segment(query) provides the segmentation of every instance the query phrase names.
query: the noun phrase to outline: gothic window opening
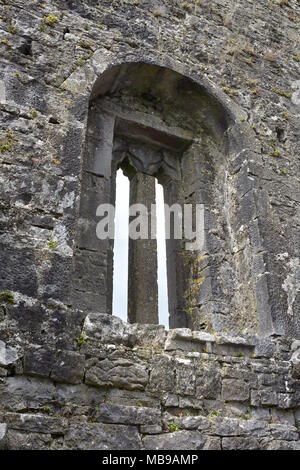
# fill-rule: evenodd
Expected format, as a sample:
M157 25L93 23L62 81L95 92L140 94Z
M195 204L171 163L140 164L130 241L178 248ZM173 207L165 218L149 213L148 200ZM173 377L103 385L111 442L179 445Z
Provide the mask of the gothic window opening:
M132 255L129 252L129 232L128 228L129 216L129 204L130 184L129 180L124 174L121 168L116 171L116 195L114 229L114 257L113 280L113 302L112 311L114 315L118 316L126 321L128 316L128 308L135 308L136 299L136 292L143 277L143 275L136 264L142 262L139 258L144 255L136 253ZM145 285L142 299L143 305L139 303L139 307L143 306L143 310L147 309L145 303L150 303L150 308L149 317L144 319L150 322L153 310L158 309L158 322L165 325L168 329L168 304L167 281L166 258L165 221L163 188L155 178L155 213L155 226L149 228L156 233L149 233L149 236L155 236L156 242L150 241L150 249L148 263L151 271L157 263L157 268L156 279L154 271L153 279L151 285L151 279L146 280L149 284ZM142 243L144 249L149 243L147 240L141 242L133 240L130 244L132 250L136 251L135 243ZM135 283L129 282L129 296L128 293L128 280L129 276L135 277L136 275L140 276ZM151 297L156 288L157 283L158 296ZM128 261L131 255L131 264L129 272ZM153 306L153 301L157 303L157 307ZM130 298L130 294L134 297L133 302ZM136 319L132 315L132 322ZM150 212L147 216L151 217Z
M210 332L227 330L239 332L255 333L260 330L268 333L273 331L270 311L266 310L260 294L267 286L264 274L263 252L258 244L257 250L253 244L260 240L255 188L247 172L248 165L245 151L249 146L244 144L240 124L212 89L168 68L140 62L109 67L97 80L91 96L82 168L81 189L77 236L74 248L74 270L71 301L74 306L86 311L112 313L113 305L114 239L101 240L96 237L97 220L95 215L99 204L115 204L117 170L121 169L130 182L129 205L140 203L150 208L157 198L156 178L163 188L164 201L167 206L202 206L203 222L201 229L202 243L192 250L188 250L189 238L185 235L180 240L173 234L165 237L169 323L170 328L186 327ZM157 255L161 259L159 239L133 240L128 239L128 321L154 324L159 322L158 307L162 302L158 290Z

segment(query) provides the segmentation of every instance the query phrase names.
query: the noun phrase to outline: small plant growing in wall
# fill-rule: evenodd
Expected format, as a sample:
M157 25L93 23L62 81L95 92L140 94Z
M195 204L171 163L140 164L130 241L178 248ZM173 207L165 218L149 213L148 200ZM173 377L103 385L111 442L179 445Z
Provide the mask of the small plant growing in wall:
M209 413L208 418L209 423L212 419L217 417L220 416L220 411L216 410L213 410Z
M170 421L169 427L169 431L172 432L178 432L179 430L179 425L177 424L173 421L171 423Z
M86 339L83 333L81 332L78 338L77 339L77 343L79 347L80 347L86 344Z
M190 13L192 12L193 8L192 4L186 1L182 2L180 6L181 6L182 9Z
M51 250L53 250L57 248L59 243L57 240L52 240L54 239L50 240L48 244L48 248Z
M16 34L17 32L17 30L15 26L14 25L10 25L8 29L8 31L12 34Z
M91 46L89 42L83 39L81 39L79 44L81 45L79 46L85 49L91 49Z
M15 140L11 131L7 131L5 137L6 138L0 139L0 153L2 153L11 152L14 144Z
M280 157L280 151L278 149L274 149L271 153L270 155L274 157L278 157L276 158Z
M53 25L59 21L57 20L59 20L57 16L53 14L48 14L44 19L45 23L49 26L55 26Z
M7 46L9 46L9 41L8 43L7 37L6 39L5 37L1 39L1 44Z
M285 90L279 87L273 88L273 92L279 95L287 98L291 98L292 94L292 93Z
M287 174L287 169L285 167L281 167L280 169L280 173L284 176L288 175Z
M43 405L42 409L44 413L49 414L50 414L51 409L50 409L49 405Z
M14 296L13 292L9 291L10 290L7 290L0 292L0 300L8 304L13 304L14 302Z

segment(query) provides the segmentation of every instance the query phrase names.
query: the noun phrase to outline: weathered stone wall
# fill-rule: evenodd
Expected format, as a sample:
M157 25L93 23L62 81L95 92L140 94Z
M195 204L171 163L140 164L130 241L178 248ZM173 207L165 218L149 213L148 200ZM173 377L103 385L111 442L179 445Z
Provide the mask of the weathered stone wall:
M219 206L228 207L228 223L233 225L237 212L241 226L236 226L241 243L236 246L230 231L225 233L225 241L215 236L215 246L227 244L227 248L232 250L239 273L240 292L230 306L230 315L239 310L241 314L227 322L224 303L220 303L219 324L230 329L238 325L240 330L248 326L246 321L253 309L253 296L244 295L254 283L261 316L271 317L273 325L261 329L279 334L299 336L299 160L297 156L298 120L299 105L292 98L292 85L298 76L299 64L297 37L299 19L297 1L288 2L266 1L257 3L243 2L153 2L149 1L119 2L25 2L1 2L1 107L2 115L1 142L2 190L1 241L3 248L1 254L1 289L9 289L24 298L55 299L70 304L70 297L79 201L88 109L91 91L97 96L97 77L114 65L141 61L171 68L194 79L234 115L235 129L227 130L236 154L224 176L228 192L226 201L222 192ZM109 280L111 275L103 259L95 260L90 252L91 263L103 273L95 281L95 288L99 288L98 304L105 305L103 292L110 291ZM228 298L235 283L231 283L233 267L227 253L215 286L215 292L223 291ZM208 127L213 121L204 105L203 111ZM247 237L251 240L252 262L249 257ZM235 200L235 191L244 197ZM252 263L251 277L246 269ZM243 217L253 223L242 224ZM91 185L96 185L91 174Z
M7 307L6 332L11 331L11 339L0 342L0 413L0 447L11 449L261 449L299 449L300 406L299 369L300 341L218 336L186 329L174 329L167 333L162 326L130 325L111 315L91 314L85 317L82 331L77 327L82 313L58 310L46 311L37 307L22 311L23 321L31 324L31 336L23 333L18 309ZM45 330L51 334L52 341L45 342ZM57 324L68 326L63 335Z
M293 340L300 336L299 251L299 105L293 97L293 84L299 77L299 6L297 0L226 1L154 1L150 0L114 1L2 1L0 5L0 110L1 213L0 218L0 286L1 300L0 321L1 413L0 438L2 447L16 448L218 448L299 448L299 344ZM231 165L228 189L240 184L243 195L242 213L253 220L251 238L255 241L254 280L245 275L243 286L245 292L255 280L261 310L270 316L282 338L231 338L186 330L165 332L159 327L130 326L101 313L86 317L86 312L69 308L79 206L84 148L91 91L97 96L97 77L114 65L139 61L170 68L194 79L233 113L238 134L231 130L231 143L235 138L238 146L251 134L251 148L242 148ZM248 312L242 299L230 313L242 329ZM99 300L107 287L108 277L98 278ZM224 277L219 281L230 291L225 262ZM105 262L90 255L92 263L100 264L106 274ZM243 187L243 173L249 185ZM228 219L234 217L228 205Z

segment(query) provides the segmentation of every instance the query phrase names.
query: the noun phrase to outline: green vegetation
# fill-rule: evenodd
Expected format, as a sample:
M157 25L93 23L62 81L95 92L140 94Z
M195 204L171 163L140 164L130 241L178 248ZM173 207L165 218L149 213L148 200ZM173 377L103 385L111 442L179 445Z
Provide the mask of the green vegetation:
M56 247L60 244L59 243L57 240L53 240L53 239L49 241L48 246L50 250L52 250L56 248L58 248Z
M177 424L173 421L171 423L170 421L169 427L169 431L172 432L178 432L179 430L179 425Z
M217 417L220 415L220 411L218 410L212 410L208 415L208 421L209 421L213 420L211 419Z
M280 169L280 173L284 176L288 175L287 174L287 169L285 167L281 167Z
M6 138L0 139L0 153L2 153L11 152L14 144L15 142L15 140L11 131L7 131L5 137Z
M51 412L49 405L43 405L42 409L44 413L50 414L50 410Z
M277 88L273 88L273 92L277 93L279 95L287 98L291 98L292 94L291 92L288 92L279 87L275 87Z
M85 49L91 49L91 46L89 42L83 39L81 39L80 42L80 47L84 48Z
M11 25L10 25L8 29L8 31L12 34L16 34L17 32L17 30L15 26Z
M13 292L9 291L10 290L7 290L0 292L0 300L8 304L13 304L14 302L14 296Z
M188 12L192 12L193 8L193 5L190 3L186 1L184 1L181 5L180 4L181 8Z
M274 149L271 153L270 155L274 157L280 157L280 151L278 149Z
M77 339L77 343L80 347L86 344L86 339L82 332L81 332L78 338Z
M48 14L44 19L46 24L47 24L47 25L52 27L55 23L57 23L59 19L58 18L56 15L52 14Z
M223 90L228 96L232 97L236 96L238 92L237 89L233 88L231 88L224 82L222 82L222 86Z
M79 67L83 66L86 61L87 60L83 57L85 56L80 56L75 62L73 65L73 67L74 71L77 67Z
M8 38L3 37L1 40L1 44L9 47L10 45L7 39Z

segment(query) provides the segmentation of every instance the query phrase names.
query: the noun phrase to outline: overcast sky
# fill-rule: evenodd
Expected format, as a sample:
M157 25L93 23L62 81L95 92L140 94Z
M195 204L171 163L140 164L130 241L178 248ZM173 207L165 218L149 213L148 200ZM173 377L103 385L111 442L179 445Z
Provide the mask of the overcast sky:
M128 227L129 205L129 182L128 178L124 176L122 170L118 170L117 174L116 193L115 233L114 250L114 267L113 290L113 314L127 321L127 298L128 276ZM157 240L158 262L158 287L159 309L159 323L165 325L168 329L168 310L167 287L166 260L165 230L164 219L164 207L163 190L162 186L156 183L157 224Z

